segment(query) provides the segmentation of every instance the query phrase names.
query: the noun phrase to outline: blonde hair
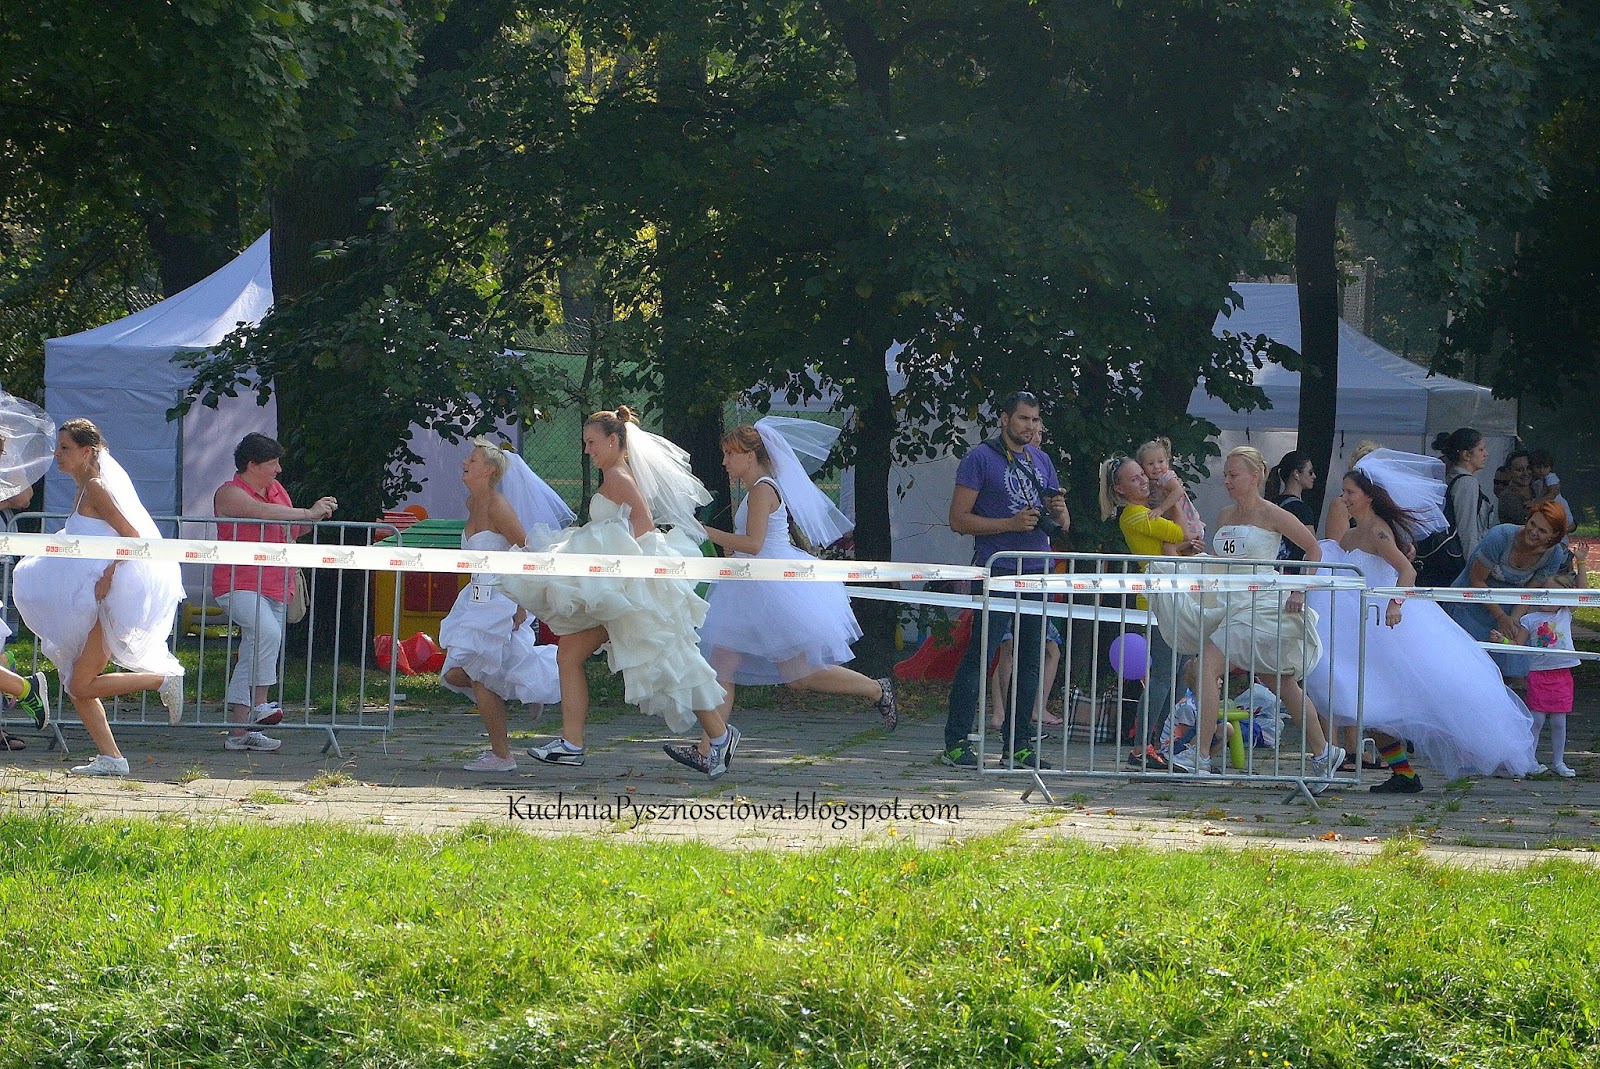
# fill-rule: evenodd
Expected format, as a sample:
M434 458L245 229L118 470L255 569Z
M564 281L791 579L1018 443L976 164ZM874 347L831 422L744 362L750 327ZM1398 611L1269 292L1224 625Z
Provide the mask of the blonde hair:
M1578 577L1575 571L1568 569L1559 571L1549 577L1545 583L1546 587L1573 589L1578 587Z
M772 462L760 433L753 425L741 424L724 434L719 443L725 451L736 453L753 453L759 466L768 473L772 473Z
M509 466L509 460L505 451L505 447L484 436L478 436L472 439L475 450L482 452L486 460L494 471L494 481L498 482L505 474Z
M1131 461L1139 463L1134 457L1116 456L1101 462L1099 473L1098 501L1102 520L1110 520L1116 515L1120 506L1126 504L1115 490L1116 475L1122 464Z
M1351 454L1350 463L1352 467L1371 452L1383 447L1378 443L1369 439L1362 439L1355 447Z
M1224 467L1227 461L1239 458L1248 464L1256 472L1258 479L1258 490L1267 473L1268 467L1262 454L1255 448L1251 446L1239 446L1230 451L1224 461Z
M1135 451L1133 459L1143 467L1147 453L1158 450L1170 464L1172 459L1172 451L1170 439L1166 437L1158 437L1144 443Z

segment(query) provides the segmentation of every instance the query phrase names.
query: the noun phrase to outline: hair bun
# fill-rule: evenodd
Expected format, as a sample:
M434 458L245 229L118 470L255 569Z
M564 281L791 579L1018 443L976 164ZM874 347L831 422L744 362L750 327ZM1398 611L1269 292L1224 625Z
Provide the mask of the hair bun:
M1449 444L1452 436L1450 432L1438 432L1432 442L1432 450L1436 452L1442 452Z
M632 409L626 405L618 405L615 411L615 416L619 421L629 423L638 423L636 416Z

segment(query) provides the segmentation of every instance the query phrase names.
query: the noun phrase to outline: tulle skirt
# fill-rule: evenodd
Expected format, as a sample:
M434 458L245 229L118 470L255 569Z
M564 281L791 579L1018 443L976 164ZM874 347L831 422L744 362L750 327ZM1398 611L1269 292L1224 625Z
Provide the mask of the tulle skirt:
M1322 643L1317 630L1318 620L1315 611L1289 612L1286 607L1287 592L1266 589L1257 591L1215 591L1201 594L1179 593L1145 595L1164 639L1178 654L1197 656L1208 641L1220 648L1231 666L1261 675L1286 675L1302 679L1322 659ZM1224 575L1252 574L1254 568L1211 560L1203 562L1153 561L1146 570L1151 575L1200 573Z
M1412 742L1420 756L1449 779L1462 774L1527 774L1535 766L1532 718L1522 701L1506 688L1494 662L1437 603L1419 598L1405 602L1400 625L1391 629L1369 611L1363 624L1359 591L1311 591L1307 602L1319 607L1323 640L1331 655L1310 674L1306 688L1316 707L1342 725L1355 722L1359 687L1366 727ZM1353 563L1362 568L1369 584L1381 586L1395 582L1394 568L1369 552L1342 550L1335 541L1322 541L1324 561ZM1361 674L1360 636L1365 627L1365 675Z
M695 712L719 707L725 694L712 669L699 652L696 631L706 617L707 603L696 594L691 580L629 578L601 575L578 577L516 575L503 577L500 584L505 593L561 636L603 626L609 636L604 648L611 671L624 677L625 700L651 715L660 716L672 732L682 734L696 724ZM632 556L636 555L700 557L699 546L678 532L651 531L635 541L625 517L609 517L551 534L546 529L529 533L530 549L546 552Z
M724 679L739 685L771 685L788 683L853 659L852 644L862 636L843 583L802 581L774 582L729 580L716 583L710 596L708 613L700 635L700 651Z
M473 600L474 582L462 588L452 609L440 625L440 641L447 651L441 682L448 689L472 699L472 687L457 687L444 678L452 668L460 668L472 679L503 699L530 704L554 704L561 698L555 646L537 646L532 617L526 617L519 627L513 623L519 607L491 584L480 588L490 593L483 601Z
M109 562L103 560L34 556L17 563L13 575L13 601L23 619L38 638L43 652L56 666L63 680L68 679L95 623L101 624L108 658L123 669L164 675L181 674L184 670L168 648L176 607L184 596L178 564L125 560L118 564L107 598L97 603L94 588Z

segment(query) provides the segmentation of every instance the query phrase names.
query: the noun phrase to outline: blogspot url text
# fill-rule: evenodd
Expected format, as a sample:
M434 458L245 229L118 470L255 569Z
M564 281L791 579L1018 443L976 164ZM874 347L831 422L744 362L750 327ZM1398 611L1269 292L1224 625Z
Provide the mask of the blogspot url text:
M507 796L507 820L549 822L595 822L636 826L651 821L774 822L806 822L837 830L879 824L922 821L957 822L961 819L959 802L906 802L897 797L882 802L836 801L819 798L815 791L807 797L796 791L794 798L768 802L745 799L650 801L619 794L608 800L595 795L573 799L560 792L553 797L524 794Z

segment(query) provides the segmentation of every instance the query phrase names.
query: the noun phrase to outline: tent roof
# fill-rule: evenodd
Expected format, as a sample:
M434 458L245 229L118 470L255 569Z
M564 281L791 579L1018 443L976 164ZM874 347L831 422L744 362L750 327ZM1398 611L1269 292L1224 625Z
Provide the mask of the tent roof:
M272 306L269 232L222 268L172 297L122 319L67 337L46 340L46 386L107 386L109 374L114 368L120 381L149 389L177 389L186 386L193 375L171 361L177 351L206 351L241 324L258 322Z
M1337 429L1347 432L1422 435L1433 430L1472 426L1489 435L1516 434L1516 403L1494 399L1488 388L1433 374L1376 343L1341 319L1339 323L1339 391ZM1223 430L1291 429L1297 426L1300 374L1273 362L1255 370L1254 383L1265 391L1271 408L1266 411L1236 412L1198 386L1190 399L1189 414L1211 421ZM1214 332L1264 334L1299 352L1301 343L1297 289L1293 284L1242 283L1234 285L1243 300L1231 315L1217 317Z

